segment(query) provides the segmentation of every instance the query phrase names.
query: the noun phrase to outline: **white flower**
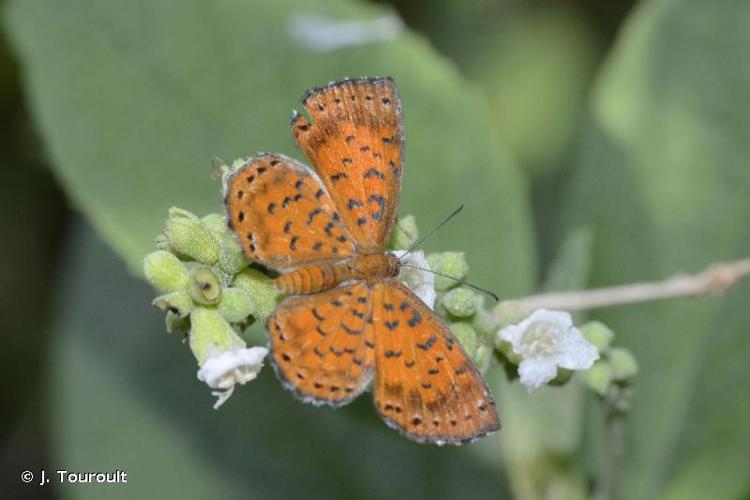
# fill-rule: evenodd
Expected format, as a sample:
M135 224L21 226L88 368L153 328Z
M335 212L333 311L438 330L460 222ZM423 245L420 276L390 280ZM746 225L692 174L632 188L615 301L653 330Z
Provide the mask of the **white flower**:
M402 282L410 289L429 307L433 310L436 297L435 284L434 286L435 276L431 271L424 254L421 250L409 253L405 250L396 250L392 252L396 257L400 259L406 255L406 257L401 261L402 265L398 279Z
M197 371L197 378L205 383L211 388L220 390L212 391L212 395L217 396L217 401L212 408L217 409L233 394L234 388L237 383L242 385L255 379L263 364L263 360L269 351L264 347L258 347L246 348L238 347L230 350L222 351L216 348L209 349L209 355L202 367Z
M498 332L499 339L511 343L514 353L522 358L518 371L521 381L530 391L539 387L555 378L558 366L570 370L588 370L599 357L596 347L585 339L578 328L574 326L570 314L563 311L553 311L541 309L536 311L518 324L505 327Z

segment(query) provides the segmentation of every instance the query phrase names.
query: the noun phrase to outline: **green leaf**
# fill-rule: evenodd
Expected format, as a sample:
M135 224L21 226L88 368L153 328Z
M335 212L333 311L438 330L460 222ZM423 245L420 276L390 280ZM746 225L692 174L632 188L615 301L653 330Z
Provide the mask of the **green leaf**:
M63 490L68 498L151 498L155 495L170 498L356 498L378 499L393 498L394 491L406 498L509 498L498 469L477 458L473 445L440 448L412 443L384 425L375 412L368 393L354 403L338 410L303 404L281 387L270 367L264 367L258 379L242 387L218 410L211 409L214 401L207 386L196 379L197 364L187 346L177 336L164 333L162 312L144 308L154 292L144 283L128 275L113 255L87 227L75 227L57 294L47 386L51 400L52 462L72 471L105 471L117 468L128 473L128 485L72 485ZM485 447L497 453L497 442L486 442Z
M278 151L300 157L290 139L289 114L307 88L350 75L391 75L397 80L402 97L407 133L405 176L400 211L414 214L422 228L429 229L462 202L467 206L461 222L452 224L426 244L427 249L467 250L478 283L505 293L518 293L528 287L532 276L532 251L524 185L517 171L492 140L490 115L475 89L469 85L419 37L407 32L391 40L321 53L303 47L290 36L290 19L297 13L316 13L336 19L370 19L388 12L385 8L340 0L267 0L256 2L224 0L208 3L200 0L105 3L89 0L77 0L58 5L39 0L9 2L6 24L19 53L33 109L60 180L77 206L136 272L142 258L150 249L170 206L183 206L197 213L222 210L218 183L210 180L209 160L216 155L227 160L261 151Z
M580 227L573 230L566 236L549 268L542 288L546 291L564 291L584 289L587 284L591 263L591 251L593 244L592 231L587 227Z
M678 272L698 272L711 262L746 257L750 250L747 216L750 210L750 100L746 99L750 81L747 63L750 43L746 28L750 20L750 4L744 1L700 2L669 0L642 3L629 21L596 88L592 121L570 195L569 227L590 223L595 231L592 283L598 286L663 278ZM604 311L598 317L617 332L616 343L630 348L641 366L628 432L624 498L737 498L749 492L750 442L750 403L741 384L750 378L750 318L747 314L750 286L743 284L730 291L726 298L685 299Z

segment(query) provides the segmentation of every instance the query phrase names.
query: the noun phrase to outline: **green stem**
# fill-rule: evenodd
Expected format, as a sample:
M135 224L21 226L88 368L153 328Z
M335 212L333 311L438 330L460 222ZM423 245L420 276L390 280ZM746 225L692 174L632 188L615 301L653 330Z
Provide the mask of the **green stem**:
M625 451L625 414L622 410L617 408L613 402L608 400L607 405L608 408L606 426L607 453L605 466L594 496L595 500L611 500L617 497L622 478L622 473L624 465Z

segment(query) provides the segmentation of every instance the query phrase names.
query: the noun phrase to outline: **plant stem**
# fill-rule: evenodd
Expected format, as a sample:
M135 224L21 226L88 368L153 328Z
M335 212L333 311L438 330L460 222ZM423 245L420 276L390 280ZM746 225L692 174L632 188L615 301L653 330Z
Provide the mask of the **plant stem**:
M617 497L624 463L625 451L625 413L619 409L613 406L611 402L607 406L606 435L607 441L607 451L605 467L602 473L601 480L597 486L594 496L595 500L610 500Z
M519 299L520 305L531 311L538 309L584 310L664 299L712 294L724 292L740 280L750 274L750 258L730 262L713 264L700 273L691 275L679 274L662 281L641 283L603 288L578 291L548 293L528 296Z

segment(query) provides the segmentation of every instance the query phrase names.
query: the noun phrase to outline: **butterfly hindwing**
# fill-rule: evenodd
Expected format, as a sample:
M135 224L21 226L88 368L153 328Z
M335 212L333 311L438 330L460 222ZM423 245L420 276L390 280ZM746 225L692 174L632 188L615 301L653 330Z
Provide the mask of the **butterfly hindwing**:
M343 223L331 197L319 178L307 167L284 155L263 153L251 158L232 175L228 182L225 201L230 222L248 258L277 270L286 270L302 264L345 257L353 255L355 248L349 232Z
M374 345L369 284L359 283L311 295L292 296L283 301L267 322L273 361L280 378L304 400L336 406L348 403L359 395L369 384L373 375L374 359Z
M296 115L292 123L293 132L298 143L327 187L343 219L363 253L382 252L389 237L395 217L402 177L403 129L399 97L394 82L389 78L342 80L310 91L302 101L311 118L311 122L302 115Z
M375 401L377 409L387 423L416 441L458 444L478 438L499 428L500 424L493 399L480 374L446 325L415 295L396 279L389 279L375 285L373 291L373 317L376 347Z

